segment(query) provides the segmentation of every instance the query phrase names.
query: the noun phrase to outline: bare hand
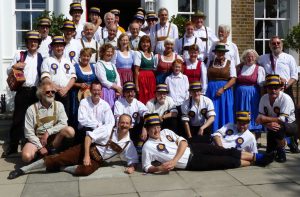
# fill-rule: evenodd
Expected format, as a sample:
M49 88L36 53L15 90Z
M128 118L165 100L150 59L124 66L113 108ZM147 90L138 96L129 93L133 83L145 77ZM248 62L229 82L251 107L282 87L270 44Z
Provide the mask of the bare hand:
M40 149L39 152L40 155L45 156L48 154L48 150L44 147Z
M64 88L60 88L58 91L58 92L61 97L65 97L68 92L69 89L66 87L62 87Z
M89 155L85 155L83 159L83 162L84 166L90 166L91 164L91 160Z
M89 85L85 83L81 83L80 88L83 89L88 89L89 87Z
M47 140L49 136L48 132L45 132L44 134L39 137L40 139L40 143L41 141L42 146L46 146L47 144Z
M16 63L14 66L13 64L13 68L17 69L18 70L23 70L26 64L27 63L21 62Z
M218 92L217 90L216 95L217 97L221 96L224 92L223 86L222 88L218 89Z
M122 87L117 85L116 84L116 89L115 87L116 92L120 94L121 96L122 92Z
M135 169L135 167L133 166L128 166L130 167L126 167L124 172L130 174L134 173Z
M169 160L171 161L168 161L162 164L161 166L164 170L169 171L173 170L175 168L176 162L173 160Z
M96 23L97 26L100 26L102 24L102 20L100 16Z
M204 130L202 127L200 127L198 133L198 135L203 136Z
M271 130L276 132L280 130L281 126L281 125L276 122L271 122L264 125L266 126L266 127Z
M147 138L147 132L145 128L143 127L142 129L141 138L144 142Z

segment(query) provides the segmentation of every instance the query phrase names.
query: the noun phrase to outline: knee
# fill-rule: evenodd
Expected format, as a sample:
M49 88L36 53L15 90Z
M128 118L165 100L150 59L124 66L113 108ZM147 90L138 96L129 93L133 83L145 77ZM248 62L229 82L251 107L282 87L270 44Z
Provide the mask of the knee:
M67 138L73 138L75 134L75 131L72 127L68 126L64 128L61 132L62 135Z
M31 162L34 158L34 156L35 154L25 151L22 151L22 161L27 163Z

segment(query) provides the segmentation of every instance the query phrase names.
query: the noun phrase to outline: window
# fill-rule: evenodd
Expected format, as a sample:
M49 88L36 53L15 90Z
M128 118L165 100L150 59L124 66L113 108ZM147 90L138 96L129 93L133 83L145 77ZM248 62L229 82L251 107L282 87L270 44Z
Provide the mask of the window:
M146 6L145 10L148 12L151 11L155 11L155 1L153 0L145 0L145 8Z
M204 0L178 0L178 14L185 17L186 18L190 20L193 13L198 10L204 11Z
M46 0L16 0L16 28L16 36L17 48L18 50L25 49L25 42L24 40L26 32L32 29L33 24L35 20L46 8Z
M268 44L270 37L277 35L283 38L287 35L289 29L289 25L290 15L289 17L290 9L290 0L255 0L255 48L259 55L260 54L268 53L270 52Z

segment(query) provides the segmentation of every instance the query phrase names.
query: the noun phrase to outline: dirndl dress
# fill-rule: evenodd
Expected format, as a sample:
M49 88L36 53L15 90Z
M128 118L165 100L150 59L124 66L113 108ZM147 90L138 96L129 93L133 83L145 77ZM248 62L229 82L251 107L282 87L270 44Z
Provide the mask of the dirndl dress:
M132 68L134 61L134 54L132 50L130 50L127 57L122 54L121 51L117 50L116 53L116 67L118 72L120 76L121 85L123 86L124 82L129 81L133 81L133 75Z

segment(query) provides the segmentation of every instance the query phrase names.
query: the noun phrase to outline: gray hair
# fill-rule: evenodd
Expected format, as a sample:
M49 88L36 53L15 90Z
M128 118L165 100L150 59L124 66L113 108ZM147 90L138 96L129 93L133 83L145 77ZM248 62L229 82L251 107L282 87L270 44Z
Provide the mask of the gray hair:
M106 20L108 16L112 16L115 21L115 15L114 14L110 12L106 12L104 16L104 20L105 24L107 21Z
M95 25L94 24L90 22L86 22L84 25L83 29L84 31L88 28L92 28L95 32Z
M229 25L228 25L223 24L219 25L218 29L222 29L226 31L228 33L230 33L230 29L231 30Z
M169 12L167 8L163 7L159 9L158 12L158 16L162 13L160 12L166 11L169 15Z
M164 45L169 44L173 44L174 46L175 42L174 39L173 39L169 37L167 37L164 41Z
M43 95L43 91L44 87L48 85L51 86L53 85L51 81L47 80L45 80L40 83L39 84L37 87L36 95L39 100L41 100Z
M257 52L253 49L248 49L244 50L241 56L241 59L244 64L246 61L246 57L249 53L253 53L255 57L255 62L257 62L259 58L259 56Z

